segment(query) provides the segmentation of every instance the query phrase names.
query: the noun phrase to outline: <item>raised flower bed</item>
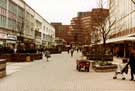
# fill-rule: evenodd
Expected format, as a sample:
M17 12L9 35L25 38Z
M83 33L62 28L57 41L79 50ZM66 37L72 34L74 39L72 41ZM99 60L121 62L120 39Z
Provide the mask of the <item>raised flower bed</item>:
M96 72L111 72L116 70L117 69L117 65L116 64L106 63L101 63L94 65L93 68Z

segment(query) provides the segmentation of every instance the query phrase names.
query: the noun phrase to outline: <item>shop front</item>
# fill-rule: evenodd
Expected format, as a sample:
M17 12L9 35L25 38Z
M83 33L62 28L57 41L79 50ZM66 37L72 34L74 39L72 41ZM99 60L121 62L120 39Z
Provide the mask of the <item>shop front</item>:
M35 42L35 47L38 49L42 48L42 41L40 39L36 39Z
M16 45L17 37L15 35L11 35L3 33L0 33L0 46L3 47L7 47L14 48Z
M7 34L1 33L0 34L0 47L6 47L6 40Z
M124 36L122 37L110 39L109 38L106 42L107 45L111 45L111 46L113 49L113 54L118 57L129 57L130 51L130 49L135 47L135 37L128 36Z

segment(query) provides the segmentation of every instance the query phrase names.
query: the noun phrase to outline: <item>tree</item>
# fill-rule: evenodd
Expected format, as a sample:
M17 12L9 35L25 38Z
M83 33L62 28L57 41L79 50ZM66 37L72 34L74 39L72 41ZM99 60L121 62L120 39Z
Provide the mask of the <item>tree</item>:
M96 41L96 44L99 40L100 37L101 39L103 44L102 45L101 51L100 51L102 56L102 60L104 61L104 57L103 56L105 55L106 51L106 40L109 39L110 36L112 32L110 32L114 29L113 28L117 21L116 18L114 19L111 18L109 14L109 10L107 9L105 9L103 8L105 3L107 3L103 1L105 0L99 0L98 4L99 8L98 7L99 11L96 17L92 17L92 21L94 21L94 25L93 23L94 29L93 29L95 33L95 35L99 36L97 37L98 41ZM123 27L119 28L119 31L121 28Z

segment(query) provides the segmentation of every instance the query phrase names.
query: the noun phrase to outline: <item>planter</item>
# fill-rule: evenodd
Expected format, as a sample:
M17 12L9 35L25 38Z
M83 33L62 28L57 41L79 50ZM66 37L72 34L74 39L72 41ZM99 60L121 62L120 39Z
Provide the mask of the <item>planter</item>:
M111 72L116 70L117 69L117 65L113 64L109 65L96 65L94 66L94 70L97 72Z
M7 76L6 75L6 59L0 59L0 78Z
M41 54L33 53L30 55L33 60L39 60L43 58L42 56L44 55Z

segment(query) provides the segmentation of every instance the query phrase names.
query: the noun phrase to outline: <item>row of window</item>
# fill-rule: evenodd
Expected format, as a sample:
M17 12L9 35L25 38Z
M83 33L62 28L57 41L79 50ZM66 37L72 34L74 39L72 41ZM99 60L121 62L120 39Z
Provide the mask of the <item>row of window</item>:
M43 37L45 40L52 41L53 40L52 36L48 35L46 35Z
M7 7L7 0L0 0L0 7L4 8L5 10Z
M0 15L6 16L6 9L0 7Z
M11 19L8 19L8 28L13 29L15 30L16 28L16 21Z
M5 27L6 25L6 17L1 15L0 16L0 25L1 27Z
M18 16L23 17L24 13L23 8L22 10L19 6L18 9Z
M9 2L9 11L15 14L17 14L17 5L13 4L15 3Z

